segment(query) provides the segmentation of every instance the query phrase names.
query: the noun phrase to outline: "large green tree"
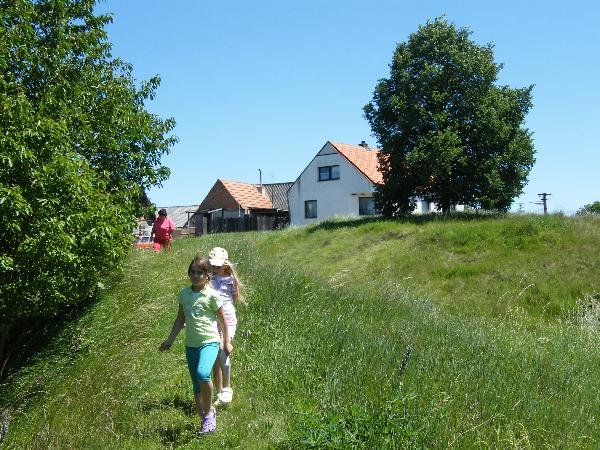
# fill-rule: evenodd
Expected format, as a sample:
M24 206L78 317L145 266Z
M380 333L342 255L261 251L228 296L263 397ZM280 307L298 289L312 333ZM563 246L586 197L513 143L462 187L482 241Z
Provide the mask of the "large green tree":
M139 200L148 187L160 184L170 174L160 161L176 141L170 133L175 124L172 119L164 120L146 110L145 102L154 97L159 81L158 76L138 85L133 78L131 66L113 57L104 27L112 20L108 15L94 15L95 0L0 0L0 357L10 341L14 350L18 333L29 326L77 305L94 294L101 282L118 268L130 246L134 220L142 207Z
M455 204L463 204L478 208L507 210L515 197L521 193L535 160L531 133L522 125L531 106L532 86L515 89L495 84L502 65L494 62L492 45L479 46L470 39L471 32L465 28L458 28L441 17L423 25L395 50L388 78L381 79L376 85L372 101L364 107L365 115L380 146L380 165L384 183L376 188L375 197L377 206L384 215L391 216L412 212L417 196L434 202L446 213Z

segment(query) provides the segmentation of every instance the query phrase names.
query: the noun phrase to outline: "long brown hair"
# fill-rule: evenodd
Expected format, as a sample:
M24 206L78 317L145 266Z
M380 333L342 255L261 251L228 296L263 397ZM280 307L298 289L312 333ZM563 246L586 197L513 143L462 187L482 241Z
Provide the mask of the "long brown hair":
M245 288L243 284L240 280L235 269L233 264L229 260L225 260L223 265L225 274L234 278L236 286L237 292L237 296L236 303L246 304Z

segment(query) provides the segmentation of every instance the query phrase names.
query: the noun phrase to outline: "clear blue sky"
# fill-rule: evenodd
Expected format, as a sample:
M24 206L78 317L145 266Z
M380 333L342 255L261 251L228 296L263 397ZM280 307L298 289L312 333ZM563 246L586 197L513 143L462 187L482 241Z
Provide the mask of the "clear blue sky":
M600 25L600 6L593 0L568 2L509 0L501 2L464 1L338 0L109 0L98 3L97 12L112 12L115 21L107 28L115 56L133 64L135 79L142 81L157 73L163 79L156 98L147 108L162 117L174 117L177 123L174 133L180 140L163 162L171 169L171 178L149 192L151 200L159 206L198 205L218 178L258 183L260 167L264 183L294 181L327 140L355 144L365 139L371 146L377 145L361 109L371 99L376 80L389 76L389 66L395 46L428 20L442 15L458 26L470 28L475 42L495 44L495 60L504 64L498 83L520 88L534 83L533 106L525 124L533 133L537 160L523 195L515 200L514 209L540 211L538 193L549 192L549 210L571 213L589 202L600 200Z

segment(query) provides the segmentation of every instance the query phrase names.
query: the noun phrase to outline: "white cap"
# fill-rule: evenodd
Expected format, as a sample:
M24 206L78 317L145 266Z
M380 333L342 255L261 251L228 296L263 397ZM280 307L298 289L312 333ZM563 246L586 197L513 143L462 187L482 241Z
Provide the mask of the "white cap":
M228 258L228 252L224 249L220 247L214 247L209 253L209 261L211 265L216 266L222 266Z

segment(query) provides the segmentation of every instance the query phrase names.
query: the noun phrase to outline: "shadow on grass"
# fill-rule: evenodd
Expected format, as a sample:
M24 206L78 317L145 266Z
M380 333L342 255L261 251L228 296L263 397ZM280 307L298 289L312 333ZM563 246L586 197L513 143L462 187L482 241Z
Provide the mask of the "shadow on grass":
M78 347L73 340L74 333L77 327L89 312L101 300L101 293L99 289L94 295L81 299L76 306L67 306L54 317L48 318L22 320L13 324L6 339L6 347L11 350L2 355L0 379L0 383L5 389L0 391L0 407L9 406L16 409L32 402L41 391L35 388L17 391L12 389L11 380L21 372L25 371L35 363L38 357L50 359L73 360L90 349L86 347ZM117 272L104 282L110 286L118 284L125 275L121 272Z
M186 424L173 424L156 429L157 437L164 446L171 448L186 444L198 437L197 433L199 422L194 420L195 425L191 422L186 420ZM197 413L194 402L179 395L174 396L165 397L157 401L143 403L137 408L141 411L146 414L156 410L163 411L175 410L182 412L191 419L197 418Z
M63 344L68 343L71 336L69 329L87 314L90 309L98 302L100 296L93 296L81 301L76 308L66 308L54 317L50 318L22 320L13 324L7 337L6 346L9 350L1 357L6 358L1 361L4 366L0 378L0 382L10 383L11 378L20 371L30 366L38 355L46 354L51 356L55 353L63 355ZM72 352L68 355L74 358L78 352Z
M197 413L194 402L179 395L176 395L172 397L167 397L155 402L147 402L140 405L139 409L144 412L149 412L157 409L159 410L176 409L181 411L188 416L195 417Z
M172 447L186 444L193 440L196 436L197 429L193 425L189 424L184 426L169 426L160 430L158 433L161 443L165 446L172 448Z
M353 228L373 223L390 223L422 225L427 223L434 222L467 221L478 221L496 219L506 217L508 214L500 213L481 213L459 212L454 212L448 215L444 215L435 213L425 214L416 214L394 219L385 218L381 216L368 217L352 219L336 218L320 222L307 228L307 233L312 233L322 230L334 230L344 228Z

